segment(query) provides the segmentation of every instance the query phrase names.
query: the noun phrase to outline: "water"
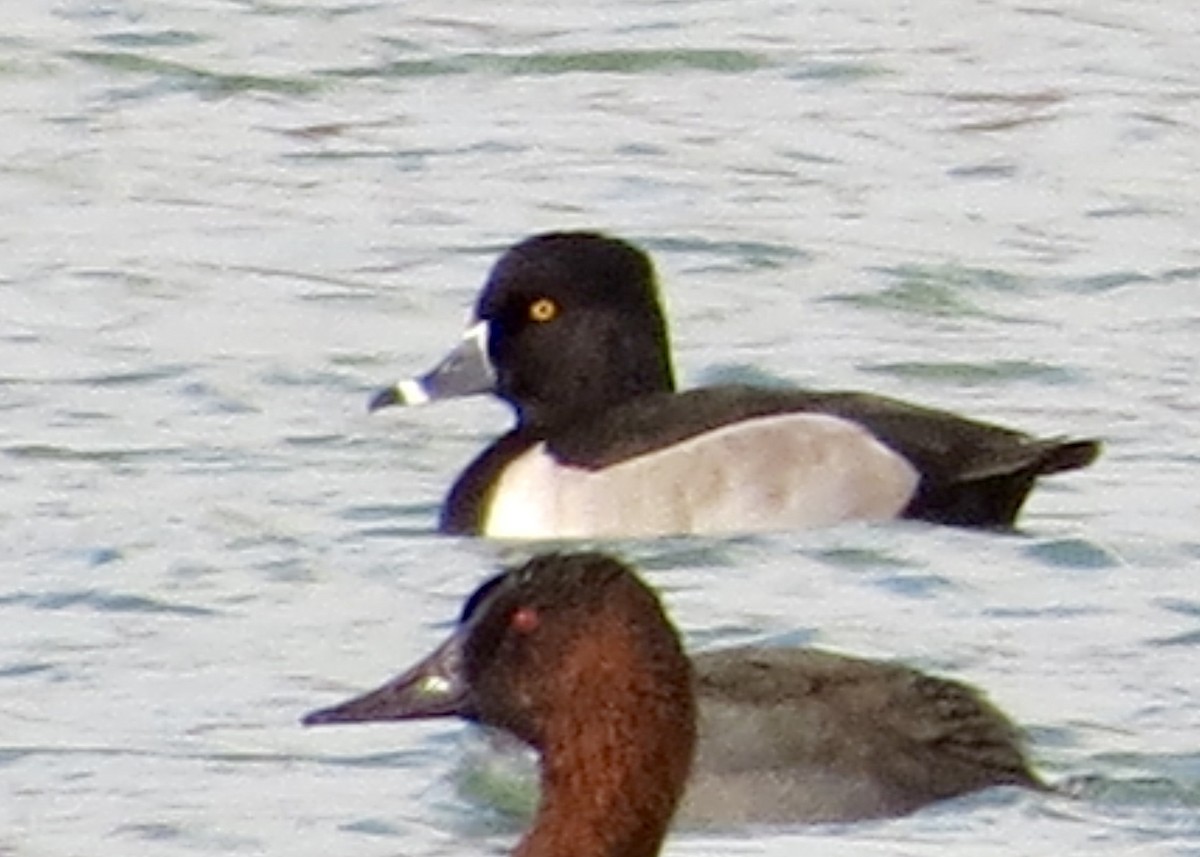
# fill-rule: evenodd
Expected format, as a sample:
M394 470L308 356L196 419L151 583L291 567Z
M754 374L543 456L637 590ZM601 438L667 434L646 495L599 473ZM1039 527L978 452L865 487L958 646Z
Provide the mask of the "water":
M453 339L496 251L543 228L602 226L652 249L665 282L681 374L690 382L729 375L884 392L1047 433L1104 437L1107 453L1093 469L1049 481L1028 504L1023 535L1004 537L901 524L728 540L672 540L620 546L651 575L694 646L743 641L810 642L863 655L896 657L978 684L1029 729L1038 766L1078 799L987 793L894 822L815 828L677 832L670 854L1200 854L1200 774L1197 419L1200 23L1189 2L876 4L693 0L603 4L110 2L8 7L0 43L0 461L0 532L8 567L0 597L0 855L473 854L507 847L511 829L454 788L463 731L453 723L303 731L298 716L382 680L439 640L463 595L511 552L431 533L439 499L455 472L509 417L486 400L367 417L364 398L373 385L427 366Z

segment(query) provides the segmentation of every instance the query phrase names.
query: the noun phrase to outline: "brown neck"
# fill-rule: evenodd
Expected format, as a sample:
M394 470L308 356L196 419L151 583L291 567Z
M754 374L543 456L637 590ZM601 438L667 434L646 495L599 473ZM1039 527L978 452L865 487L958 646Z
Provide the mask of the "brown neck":
M541 801L533 825L514 853L521 857L653 857L658 853L687 780L695 741L695 710L690 688L690 676L685 665L682 675L646 673L617 668L626 686L612 687L611 678L574 689L570 710L580 712L579 716L555 722L541 749ZM590 664L605 663L588 658Z
M629 744L618 747L588 742L592 746L558 753L547 752L543 757L542 798L535 821L514 854L520 857L653 857L658 854L686 780L688 767L677 759L690 759L691 735L671 734L671 746L686 742L686 748L657 753L639 752ZM686 724L672 723L663 726L677 733L691 733ZM573 743L579 745L579 735Z

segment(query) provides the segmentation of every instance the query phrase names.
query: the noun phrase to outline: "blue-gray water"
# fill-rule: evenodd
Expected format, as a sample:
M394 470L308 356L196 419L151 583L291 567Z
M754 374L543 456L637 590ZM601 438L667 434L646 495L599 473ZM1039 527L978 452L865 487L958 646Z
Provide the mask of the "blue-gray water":
M1200 403L1200 20L1191 1L1072 3L662 0L594 3L10 2L0 43L0 519L6 570L0 588L0 855L420 855L493 853L512 839L453 787L463 731L453 724L302 730L298 715L380 681L439 640L463 595L503 558L498 548L434 535L436 505L453 475L510 417L486 400L367 417L368 389L425 366L454 340L488 264L502 246L547 227L603 227L643 243L658 257L685 380L752 373L801 384L872 389L1051 434L1104 437L1108 450L1093 469L1048 481L1027 507L1023 536L1004 537L901 524L730 540L677 540L623 546L660 587L693 645L752 640L814 643L864 655L897 657L980 685L1029 729L1036 761L1053 781L1070 781L1078 799L993 793L897 821L836 827L676 833L670 855L1194 854L1200 852L1200 502L1197 492Z

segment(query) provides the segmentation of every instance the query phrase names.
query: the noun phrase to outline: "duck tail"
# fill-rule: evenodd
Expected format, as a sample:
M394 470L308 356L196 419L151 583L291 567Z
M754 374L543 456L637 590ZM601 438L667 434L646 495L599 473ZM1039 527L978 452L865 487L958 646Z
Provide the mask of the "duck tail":
M1085 467L1093 462L1102 450L1097 440L1066 440L1051 438L1010 447L1001 454L993 454L975 466L958 472L947 479L925 479L903 516L948 525L993 529L1011 530L1026 499L1039 477Z
M1037 475L1046 475L1080 469L1092 464L1101 452L1102 444L1095 439L1075 440L1049 439L1046 443L1045 450L1040 459L1037 469Z

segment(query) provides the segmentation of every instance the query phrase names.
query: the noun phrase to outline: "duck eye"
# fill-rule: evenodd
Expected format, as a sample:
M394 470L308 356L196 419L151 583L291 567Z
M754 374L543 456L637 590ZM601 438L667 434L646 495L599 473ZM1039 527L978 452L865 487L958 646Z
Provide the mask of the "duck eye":
M542 323L548 322L554 319L557 315L559 311L558 304L552 299L544 297L536 300L530 304L528 312L530 319L535 322Z
M541 621L538 612L534 607L522 606L515 610L511 616L510 621L510 627L519 634L526 635L536 630Z

